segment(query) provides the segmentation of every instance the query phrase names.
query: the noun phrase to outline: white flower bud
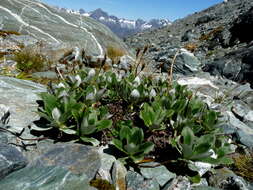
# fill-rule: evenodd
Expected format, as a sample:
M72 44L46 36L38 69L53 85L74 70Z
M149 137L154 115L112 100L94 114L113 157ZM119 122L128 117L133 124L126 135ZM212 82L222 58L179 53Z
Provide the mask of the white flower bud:
M59 83L57 86L57 88L66 88L64 84L63 83Z
M150 92L150 97L155 97L156 96L156 92L153 88Z
M75 78L77 82L76 86L77 85L78 87L81 83L81 77L78 75L76 75Z
M90 78L94 77L96 73L95 69L90 69L88 73L88 77Z
M141 81L139 77L138 76L134 79L133 83L135 87L136 85L136 87L140 85L141 83Z
M130 96L134 98L139 98L140 96L140 94L138 90L136 89L135 89L131 92Z

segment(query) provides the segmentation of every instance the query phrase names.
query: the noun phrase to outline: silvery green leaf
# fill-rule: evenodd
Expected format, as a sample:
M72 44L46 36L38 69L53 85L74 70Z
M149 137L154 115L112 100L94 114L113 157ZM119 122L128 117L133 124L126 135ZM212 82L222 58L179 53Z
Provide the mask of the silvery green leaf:
M59 121L59 119L61 115L61 113L59 109L55 107L52 111L52 116L55 121Z
M60 130L67 134L72 135L76 134L76 131L68 128L60 128Z

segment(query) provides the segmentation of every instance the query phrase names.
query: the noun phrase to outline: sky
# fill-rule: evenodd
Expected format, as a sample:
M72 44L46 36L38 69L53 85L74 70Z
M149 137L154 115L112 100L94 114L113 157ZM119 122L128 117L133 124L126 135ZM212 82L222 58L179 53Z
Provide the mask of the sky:
M100 8L107 12L111 15L114 15L120 18L133 19L142 18L140 19L148 20L152 18L163 18L168 19L172 21L176 19L184 17L195 12L200 11L213 5L221 2L224 0L41 0L50 5L55 5L60 7L73 9L78 11L81 7L87 12Z

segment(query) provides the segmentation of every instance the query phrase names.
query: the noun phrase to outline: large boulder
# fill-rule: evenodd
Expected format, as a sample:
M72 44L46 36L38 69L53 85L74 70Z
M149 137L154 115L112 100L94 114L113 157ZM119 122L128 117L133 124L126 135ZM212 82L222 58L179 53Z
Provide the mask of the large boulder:
M240 48L237 50L233 51L229 53L223 57L219 57L215 59L215 60L208 63L203 67L203 70L212 74L213 75L220 75L224 76L229 79L239 82L249 82L252 86L253 84L253 47L250 43L248 46Z
M105 53L108 46L114 46L127 52L127 48L121 40L109 30L106 26L91 18L80 14L69 13L65 11L47 5L39 1L33 0L29 1L25 0L21 0L17 1L13 0L7 1L0 1L0 7L1 29L8 31L17 31L22 34L28 34L41 41L41 40L55 44L64 44L70 47L78 46L86 49L89 54L103 55Z

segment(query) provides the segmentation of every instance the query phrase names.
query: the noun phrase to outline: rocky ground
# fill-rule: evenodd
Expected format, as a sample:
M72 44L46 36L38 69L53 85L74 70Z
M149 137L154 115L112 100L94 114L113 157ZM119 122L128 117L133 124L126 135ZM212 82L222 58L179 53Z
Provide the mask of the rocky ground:
M35 121L40 118L36 113L38 105L35 101L39 99L38 93L47 91L47 87L37 83L6 76L10 74L15 76L17 72L15 61L11 60L12 54L23 49L20 45L38 47L38 39L27 35L14 35L0 36L0 52L5 53L0 60L0 69L2 73L0 77L0 189L9 190L29 190L33 189L48 190L62 190L97 189L93 186L100 183L104 185L105 181L91 181L101 178L114 186L107 185L107 189L132 190L227 190L235 189L242 190L253 190L252 182L236 174L233 168L223 167L218 168L213 165L206 165L200 162L195 164L201 177L201 183L193 184L185 175L177 175L164 166L149 167L158 163L141 163L138 171L130 167L126 167L109 153L109 146L93 147L72 142L58 142L33 134L31 130L37 128ZM151 61L150 70L140 73L144 75L151 75L167 80L167 72L174 63L173 75L175 80L182 85L186 85L212 109L221 112L221 122L219 127L224 129L224 133L232 137L233 149L240 149L250 152L253 148L253 91L252 86L253 56L251 27L253 22L252 11L253 2L249 0L229 0L228 3L223 3L175 22L170 26L156 31L139 34L131 38L127 39L127 43L136 48L150 44L146 59ZM52 53L51 57L56 61L65 53L64 48L45 43L42 48L42 53L47 54ZM107 63L114 69L124 72L128 71L133 61L130 56L123 56L119 64L114 66L108 58ZM81 52L77 47L72 53L65 56L61 60L72 64L75 56ZM44 76L55 79L57 75L54 71L44 71L33 74L39 77ZM53 66L65 69L63 64L56 62ZM97 58L94 58L94 63L98 62ZM7 73L2 71L8 67ZM84 64L84 57L80 57Z
M184 48L192 52L201 63L199 70L203 70L212 74L213 75L219 75L238 82L246 82L253 83L252 76L252 36L253 10L252 8L253 4L252 0L228 0L230 1L218 4L205 10L188 16L182 19L177 20L170 25L164 28L148 32L138 34L127 39L126 42L130 47L139 48L149 45L150 47L147 57L152 61L152 66L161 67L163 71L167 71L171 64L172 60L176 53L180 48ZM184 74L190 74L194 72L194 70L189 70L189 68L183 69L182 68L189 65L184 65L184 60L179 56L174 65L175 71ZM199 66L199 62L196 61L191 63L195 65L195 67Z

